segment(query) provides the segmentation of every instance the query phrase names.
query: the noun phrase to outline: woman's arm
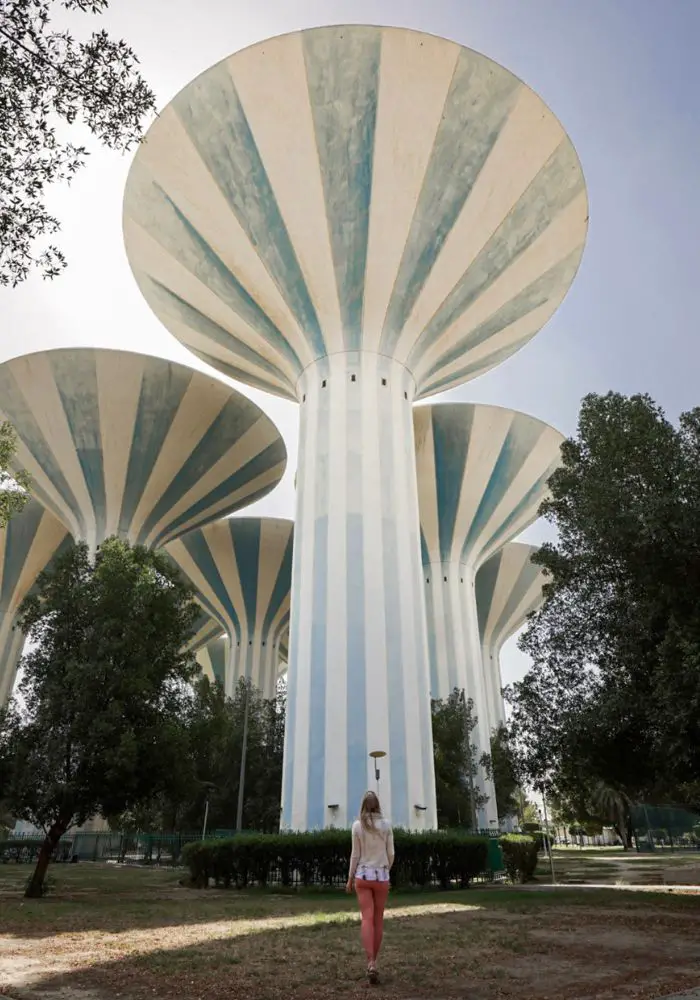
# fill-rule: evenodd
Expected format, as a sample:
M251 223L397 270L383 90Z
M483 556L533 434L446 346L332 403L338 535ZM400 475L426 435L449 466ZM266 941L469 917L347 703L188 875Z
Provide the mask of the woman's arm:
M354 879L361 853L361 843L359 834L353 826L352 835L352 852L350 860L350 865L349 869L348 882L350 882Z
M393 831L391 825L388 830L386 842L386 850L390 870L395 859L395 853Z

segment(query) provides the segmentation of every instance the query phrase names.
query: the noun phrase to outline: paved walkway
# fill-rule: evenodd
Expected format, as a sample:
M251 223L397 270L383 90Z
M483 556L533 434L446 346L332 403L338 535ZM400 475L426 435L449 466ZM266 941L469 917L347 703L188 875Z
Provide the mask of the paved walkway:
M690 893L700 893L700 885L678 884L674 885L664 884L651 884L647 885L633 884L589 883L564 883L553 884L547 883L530 884L517 887L527 891L541 891L562 890L573 891L610 890L626 892L642 892L665 893L681 892ZM508 886L509 889L517 888L514 886Z

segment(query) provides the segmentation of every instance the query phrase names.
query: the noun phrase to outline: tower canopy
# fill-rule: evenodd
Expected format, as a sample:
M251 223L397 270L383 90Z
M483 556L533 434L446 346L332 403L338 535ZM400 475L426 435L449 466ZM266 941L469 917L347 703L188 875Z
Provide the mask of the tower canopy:
M293 535L294 524L290 519L235 517L219 521L189 533L169 544L165 550L195 587L200 604L226 634L230 650L226 687L229 694L239 678L250 680L265 693L273 688L278 672L278 640L289 624Z
M484 647L497 653L503 645L525 622L528 615L542 604L544 597L542 589L546 581L542 568L531 561L531 557L537 550L536 546L520 542L510 542L494 555L481 567L476 576L475 588L480 634Z
M127 253L140 290L164 325L197 355L231 377L293 399L301 372L318 358L365 350L395 359L411 371L420 397L469 381L504 360L534 336L561 302L578 268L587 232L588 209L584 180L576 152L556 117L533 91L498 63L453 42L402 28L353 25L316 28L273 38L226 58L188 84L161 113L135 157L125 193L124 228Z
M31 473L33 494L78 538L93 548L112 535L155 548L189 530L240 509L269 493L279 482L286 466L286 449L277 428L256 404L218 379L164 359L120 351L81 348L40 352L9 360L0 366L0 418L10 420L18 435L17 465Z
M464 563L474 570L536 519L540 505L547 494L548 479L560 463L560 450L564 437L549 425L526 414L504 408L480 404L456 403L415 407L414 414L421 535L424 563Z
M22 654L25 637L16 627L17 615L22 602L32 589L40 573L46 569L51 560L70 541L66 527L33 498L20 513L14 515L4 529L0 530L0 708L7 700L11 693L19 660Z

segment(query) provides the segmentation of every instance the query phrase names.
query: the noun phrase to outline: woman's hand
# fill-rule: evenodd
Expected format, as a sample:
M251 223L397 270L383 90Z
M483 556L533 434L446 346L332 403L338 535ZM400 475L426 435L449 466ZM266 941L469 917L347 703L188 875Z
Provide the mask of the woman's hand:
M347 894L352 894L353 890L353 879L349 878L346 884L345 889L345 890Z

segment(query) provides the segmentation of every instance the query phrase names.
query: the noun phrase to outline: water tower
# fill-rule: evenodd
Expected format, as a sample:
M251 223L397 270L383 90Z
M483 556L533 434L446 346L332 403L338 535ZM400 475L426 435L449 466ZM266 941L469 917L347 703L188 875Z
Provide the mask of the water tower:
M66 526L75 539L86 542L92 551L111 535L154 548L187 531L244 507L269 493L281 479L286 465L286 448L273 422L251 401L219 379L164 359L117 350L77 348L50 350L18 357L0 364L0 418L11 422L18 437L17 465L31 473L33 495Z
M161 113L133 160L125 194L124 229L128 257L140 289L163 324L195 354L234 378L300 403L300 429L282 813L282 826L301 830L350 824L367 784L367 753L376 745L387 749L381 785L385 808L396 824L417 829L436 825L424 596L422 590L412 408L414 400L463 383L499 364L531 339L560 304L578 268L586 236L588 210L584 180L576 153L557 119L527 86L496 63L451 41L404 29L352 25L317 28L267 40L221 61L186 86Z
M20 513L14 515L4 529L0 531L0 709L11 696L19 661L22 655L25 639L24 634L16 627L18 612L22 602L32 589L40 573L47 568L53 557L63 550L70 540L65 526L33 498Z
M276 518L234 517L221 520L184 535L166 546L166 552L194 586L201 606L218 624L226 638L213 640L217 662L225 655L225 670L221 671L225 692L230 696L241 679L249 681L267 698L274 697L279 671L279 641L288 626L289 619L294 525L291 520Z
M488 709L489 725L492 730L505 721L500 664L500 652L504 644L525 622L529 614L539 608L544 601L543 588L546 581L542 568L530 560L538 547L519 542L510 542L483 564L476 575L475 590Z
M480 754L490 752L490 716L475 595L476 572L488 559L536 519L541 504L548 492L548 480L559 464L563 436L547 424L524 413L489 405L462 403L416 406L414 414L423 571L428 629L432 696L444 700L456 687L473 700L477 724L471 737ZM480 769L477 782L489 799L480 817L480 826L489 828L497 819L495 793L492 780Z

